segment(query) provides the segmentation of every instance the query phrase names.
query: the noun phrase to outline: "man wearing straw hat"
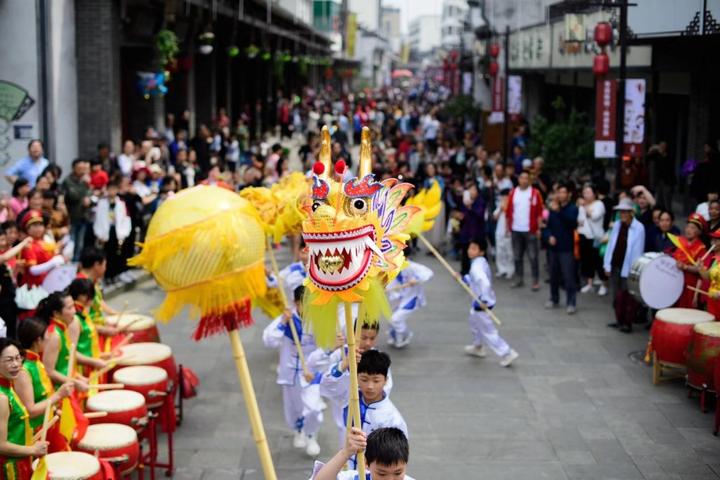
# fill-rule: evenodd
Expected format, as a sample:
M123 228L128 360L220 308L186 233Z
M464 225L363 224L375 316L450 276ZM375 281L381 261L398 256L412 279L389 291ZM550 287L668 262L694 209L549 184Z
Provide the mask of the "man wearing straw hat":
M608 324L609 327L618 328L625 333L630 333L632 329L632 323L638 304L628 290L627 280L633 262L644 253L645 233L643 225L634 218L634 209L631 200L623 198L614 210L619 212L620 220L615 222L610 233L607 249L604 256L604 269L610 280L611 291L613 295L616 321Z

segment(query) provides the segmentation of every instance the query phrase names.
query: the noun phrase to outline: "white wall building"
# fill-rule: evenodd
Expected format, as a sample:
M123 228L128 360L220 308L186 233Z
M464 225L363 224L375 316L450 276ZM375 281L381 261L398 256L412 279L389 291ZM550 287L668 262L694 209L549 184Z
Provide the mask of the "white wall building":
M357 13L357 21L359 25L370 31L379 32L381 28L381 0L349 0L348 5L349 10Z
M24 0L10 0L0 2L0 42L11 47L0 50L0 171L6 170L8 166L27 153L27 144L31 138L40 138L45 142L45 156L68 172L71 163L78 154L77 82L75 56L75 13L73 0L58 0L51 2L28 2Z
M467 19L468 9L468 3L464 0L443 0L441 30L442 46L447 49L460 47L464 28L464 24Z
M409 25L409 42L412 55L416 55L421 57L431 52L441 45L441 17L438 15L423 15L412 20Z
M294 19L298 20L308 25L312 25L313 21L313 0L279 0L278 5L294 17Z

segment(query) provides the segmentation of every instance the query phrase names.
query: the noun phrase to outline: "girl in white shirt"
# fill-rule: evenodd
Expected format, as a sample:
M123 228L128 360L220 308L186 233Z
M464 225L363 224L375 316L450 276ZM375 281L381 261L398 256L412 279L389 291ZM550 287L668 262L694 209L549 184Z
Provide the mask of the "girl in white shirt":
M605 207L602 201L597 198L597 192L593 184L585 184L582 191L582 198L578 199L578 232L580 236L580 268L581 274L586 280L586 285L582 287L581 293L589 293L593 288L593 281L596 273L602 283L598 291L598 295L603 296L607 294L606 278L602 267L602 259L599 253L600 240L605 236L603 221L605 213Z

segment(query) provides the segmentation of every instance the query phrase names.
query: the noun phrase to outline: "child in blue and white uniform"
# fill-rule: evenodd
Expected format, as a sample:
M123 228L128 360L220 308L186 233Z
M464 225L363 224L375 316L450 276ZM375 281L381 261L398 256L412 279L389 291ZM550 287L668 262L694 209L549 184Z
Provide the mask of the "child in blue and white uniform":
M500 335L490 316L475 300L471 307L469 318L470 329L473 335L473 344L465 346L465 352L469 355L482 358L486 356L486 346L502 359L500 363L503 367L508 367L518 357L518 353L510 347ZM468 255L471 260L471 267L469 273L462 278L470 287L476 296L487 309L492 309L496 303L496 297L491 282L492 274L489 264L484 256L486 247L486 242L484 238L471 241L468 247Z
M293 296L296 307L291 311L287 311L268 325L263 332L263 341L266 347L279 349L279 361L277 371L277 383L282 386L284 411L287 424L295 432L293 447L304 448L309 456L315 457L321 452L316 437L323 419L322 404L319 389L321 375L311 371L307 377L304 375L289 323L293 321L303 352L306 357L317 348L314 337L311 333L303 331L302 315L304 286L296 287Z
M407 327L407 320L412 314L427 304L423 284L431 279L433 275L432 270L418 263L408 260L405 266L387 288L388 297L393 311L390 321L390 328L387 343L397 348L403 348L409 344L413 336L413 332Z

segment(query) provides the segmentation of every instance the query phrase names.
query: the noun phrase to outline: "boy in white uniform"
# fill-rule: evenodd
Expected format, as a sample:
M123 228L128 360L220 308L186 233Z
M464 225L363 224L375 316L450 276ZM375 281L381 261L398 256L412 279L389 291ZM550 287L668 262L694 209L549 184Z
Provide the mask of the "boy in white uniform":
M326 352L319 348L307 358L308 367L315 371L325 372L320 381L320 395L327 398L330 404L334 422L338 430L340 446L345 445L346 427L344 412L344 408L347 403L349 388L349 377L347 356L343 363L342 358L342 349L338 348L331 352ZM375 349L379 332L379 324L370 325L362 324L360 336L356 340L356 347L357 361L359 362L363 353L368 350ZM388 369L387 379L384 389L386 395L390 395L393 385L392 371ZM347 355L347 348L344 344L344 338L340 337L339 341ZM342 372L341 376L337 376L332 373Z
M394 427L400 429L408 437L407 426L402 416L390 399L384 388L387 382L388 374L391 362L388 354L375 350L367 350L362 354L357 368L360 403L360 413L362 430L367 434L379 428L388 427ZM324 375L321 381L321 395L343 402L343 429L348 413L349 375L339 369L342 367L338 364L332 367L329 372Z
M311 372L308 376L304 376L293 338L289 322L293 320L305 357L317 348L314 337L311 333L303 331L302 315L304 286L296 287L293 296L296 308L291 312L286 312L268 325L263 332L263 341L266 347L279 349L279 361L277 371L277 383L282 386L285 418L288 425L295 433L293 447L304 448L309 456L315 457L321 452L317 441L316 436L323 419L322 406L319 390L319 383L321 375Z
M469 318L470 329L473 335L473 344L465 346L465 352L469 355L482 358L486 356L485 346L489 347L501 360L500 364L504 367L508 367L518 357L518 353L510 347L507 343L499 334L491 318L483 308L491 309L495 306L496 298L491 282L492 274L490 267L484 256L486 247L486 242L484 238L471 241L468 247L468 255L471 260L471 268L469 273L462 278L470 287L483 306L474 301L471 307Z
M409 447L407 438L402 431L396 428L381 428L368 435L359 429L353 428L349 435L343 448L326 464L316 461L311 480L358 480L358 472L354 470L342 471L347 461L359 451L364 450L367 462L366 480L372 480L386 479L391 480L413 480L413 478L405 474L409 457Z
M433 275L432 270L418 263L408 260L406 266L400 271L398 275L387 287L388 297L393 310L390 322L390 328L387 343L396 348L403 348L409 344L413 336L413 332L407 328L407 321L411 314L427 304L422 284L431 279Z

